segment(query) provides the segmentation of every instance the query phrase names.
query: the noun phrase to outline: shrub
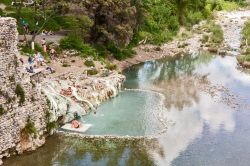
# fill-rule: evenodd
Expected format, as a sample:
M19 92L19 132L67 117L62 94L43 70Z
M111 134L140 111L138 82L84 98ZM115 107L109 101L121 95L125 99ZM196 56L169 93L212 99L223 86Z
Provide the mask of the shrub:
M243 37L245 39L248 41L250 41L250 20L248 20L245 24L242 31Z
M212 32L211 40L213 43L217 43L218 44L222 43L224 39L223 35L223 31L221 27L220 26L215 24L212 28L211 30Z
M3 16L4 13L2 9L0 9L0 16Z
M200 21L204 19L204 17L202 13L200 12L189 12L187 16L187 18L188 22L192 24L192 25L195 24L199 23Z
M107 69L110 70L116 70L117 69L117 65L115 64L108 63L106 66Z
M98 74L98 70L94 68L92 69L87 70L87 75L94 75Z
M46 128L48 132L49 132L54 129L58 127L58 125L56 121L52 121L54 122L48 122Z
M35 43L35 47L33 51L31 47L31 43L21 46L21 51L24 53L32 55L35 54L36 50L38 52L40 52L44 54L43 49L38 43Z
M29 119L28 119L25 126L23 130L25 134L26 133L27 135L36 134L37 132L37 131L35 127L34 122L33 122Z
M207 43L209 39L209 36L207 35L203 35L201 41L203 43Z
M19 104L22 105L25 101L25 93L21 85L19 84L17 84L16 87L15 92L17 96L17 97L21 98L19 100Z
M13 0L1 0L1 4L2 3L6 5L11 5L12 1Z
M94 67L95 65L93 61L94 60L87 60L83 63L88 67Z
M4 106L0 105L0 116L4 114L6 112L3 107Z
M115 58L119 60L122 60L128 57L132 57L135 53L136 52L131 49L133 48L120 48L116 46L112 43L109 43L106 47L107 50L111 53L112 53Z
M96 54L96 50L88 44L85 44L83 40L80 37L73 34L70 35L65 38L60 40L60 48L65 49L72 49L76 50L80 52L84 55L90 55L95 56Z
M211 32L211 34L210 39L212 43L218 44L222 43L224 39L223 32L223 31L220 25L215 24L213 21L208 22L205 26L204 24L203 29L205 29L205 31Z

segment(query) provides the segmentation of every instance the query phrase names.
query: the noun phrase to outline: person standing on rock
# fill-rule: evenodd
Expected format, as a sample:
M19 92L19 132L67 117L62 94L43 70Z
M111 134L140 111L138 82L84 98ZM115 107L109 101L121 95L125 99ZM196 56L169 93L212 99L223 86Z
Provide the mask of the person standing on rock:
M44 37L41 41L41 44L44 52L46 53L47 52L46 41Z

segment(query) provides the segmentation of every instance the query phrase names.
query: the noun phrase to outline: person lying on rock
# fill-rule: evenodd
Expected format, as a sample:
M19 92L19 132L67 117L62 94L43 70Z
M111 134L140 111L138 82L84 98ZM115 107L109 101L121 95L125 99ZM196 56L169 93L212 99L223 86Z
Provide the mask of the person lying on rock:
M74 128L78 128L82 127L81 123L77 120L73 120L71 124L71 127Z

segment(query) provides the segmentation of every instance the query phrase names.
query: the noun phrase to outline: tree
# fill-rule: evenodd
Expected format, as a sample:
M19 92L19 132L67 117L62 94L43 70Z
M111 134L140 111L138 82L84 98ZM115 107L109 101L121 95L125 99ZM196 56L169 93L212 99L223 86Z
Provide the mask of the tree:
M33 0L29 1L25 0L21 0L19 1L15 0L13 4L16 8L17 18L20 23L20 19L22 16L22 10L25 9L29 10L31 11L32 19L28 21L32 22L32 25L34 25L30 31L32 31L32 36L31 41L32 45L32 49L34 49L34 42L37 35L41 33L45 26L52 18L58 14L62 14L63 10L63 6L61 2L61 0ZM24 34L25 36L25 31Z
M180 25L184 25L184 18L187 6L188 6L188 0L174 0L175 2L176 7L177 11L178 18Z

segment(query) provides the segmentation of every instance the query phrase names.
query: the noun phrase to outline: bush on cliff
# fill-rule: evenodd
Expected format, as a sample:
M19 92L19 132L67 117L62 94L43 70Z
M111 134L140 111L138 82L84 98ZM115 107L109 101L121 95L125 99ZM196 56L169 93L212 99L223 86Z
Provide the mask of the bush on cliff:
M29 119L28 119L25 126L23 130L24 133L28 135L35 134L37 133L37 130L36 130L34 122L33 122Z
M19 104L22 105L25 101L25 94L24 90L20 84L17 84L16 87L15 92L17 96L18 98L19 96Z

